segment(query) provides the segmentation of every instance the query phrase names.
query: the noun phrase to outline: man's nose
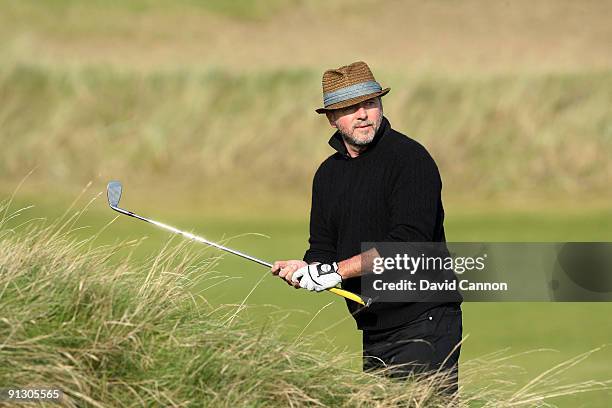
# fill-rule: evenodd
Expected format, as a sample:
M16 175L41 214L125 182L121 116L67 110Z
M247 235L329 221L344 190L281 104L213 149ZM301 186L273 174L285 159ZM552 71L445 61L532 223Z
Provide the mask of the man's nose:
M359 118L367 118L367 111L364 106L359 106L356 113Z

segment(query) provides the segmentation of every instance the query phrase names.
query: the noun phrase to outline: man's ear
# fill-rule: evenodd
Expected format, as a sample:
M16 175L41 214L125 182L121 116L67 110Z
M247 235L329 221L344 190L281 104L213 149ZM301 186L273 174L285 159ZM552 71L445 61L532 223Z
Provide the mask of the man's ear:
M336 124L335 123L335 116L333 112L326 112L326 116L332 128L337 128Z

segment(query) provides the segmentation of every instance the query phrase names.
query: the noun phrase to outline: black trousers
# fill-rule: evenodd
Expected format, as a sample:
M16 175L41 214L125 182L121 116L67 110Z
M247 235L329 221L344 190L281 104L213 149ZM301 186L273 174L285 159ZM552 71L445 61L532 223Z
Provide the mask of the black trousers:
M388 329L363 331L363 370L367 371L388 368L386 374L394 378L404 378L414 373L423 373L441 370L449 370L450 384L440 391L446 394L452 394L457 392L458 384L458 362L460 354L460 342L462 338L462 312L459 304L452 303L438 306L425 312L412 321L405 325Z

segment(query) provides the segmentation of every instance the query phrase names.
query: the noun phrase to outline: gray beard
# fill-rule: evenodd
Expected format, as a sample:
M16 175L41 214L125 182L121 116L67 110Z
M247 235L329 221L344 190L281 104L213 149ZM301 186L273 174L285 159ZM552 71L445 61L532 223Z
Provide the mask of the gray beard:
M352 136L344 133L345 132L340 132L341 135L344 141L351 146L360 147L368 146L372 141L374 137L368 141L364 141L353 138Z

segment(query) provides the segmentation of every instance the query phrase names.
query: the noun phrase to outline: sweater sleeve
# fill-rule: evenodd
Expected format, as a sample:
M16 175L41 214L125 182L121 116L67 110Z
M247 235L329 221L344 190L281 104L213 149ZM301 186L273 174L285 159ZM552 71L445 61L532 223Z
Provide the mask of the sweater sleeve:
M433 241L438 227L441 208L441 192L442 184L437 166L429 154L423 150L422 154L413 155L401 170L392 188L389 205L391 225L385 241L398 242L428 242Z
M309 248L306 252L303 259L308 263L318 262L325 263L329 263L337 261L337 254L336 245L337 239L335 230L331 223L330 217L325 205L327 203L325 195L322 190L323 185L322 180L321 169L319 169L315 175L313 181L311 210L310 215L310 227Z

